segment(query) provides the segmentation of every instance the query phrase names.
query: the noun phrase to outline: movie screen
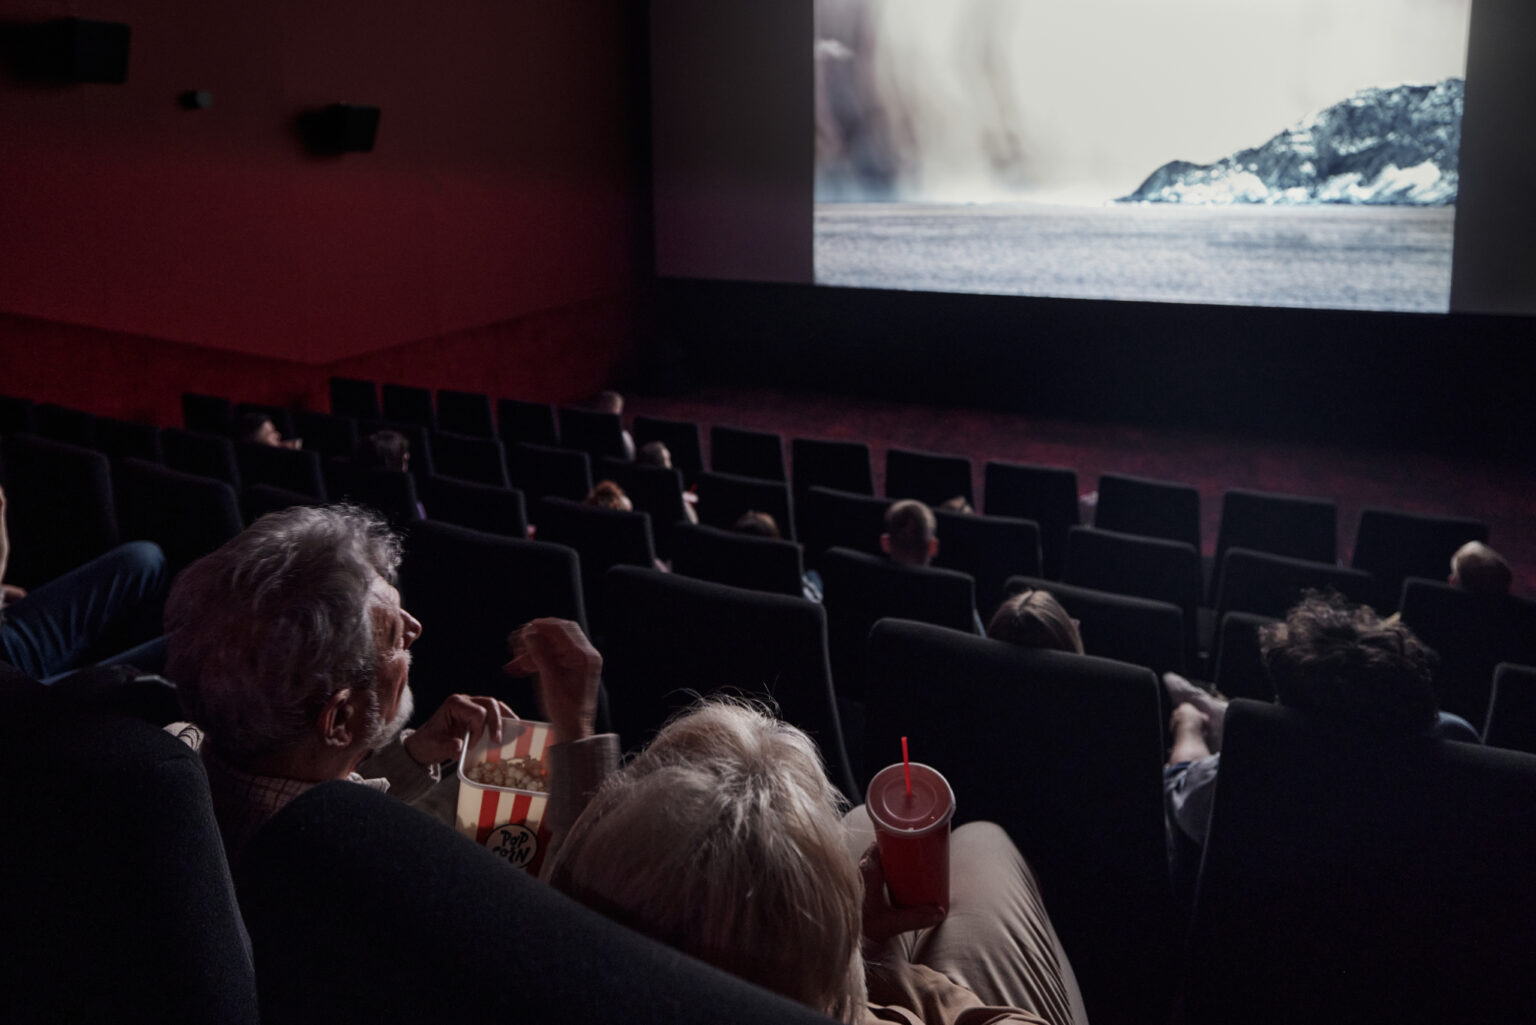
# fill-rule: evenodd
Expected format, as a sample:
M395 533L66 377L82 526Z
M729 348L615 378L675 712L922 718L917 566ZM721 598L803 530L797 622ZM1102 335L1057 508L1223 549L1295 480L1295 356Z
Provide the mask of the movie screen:
M814 281L824 285L1064 297L1441 313L1448 311L1470 0L944 0L816 0Z

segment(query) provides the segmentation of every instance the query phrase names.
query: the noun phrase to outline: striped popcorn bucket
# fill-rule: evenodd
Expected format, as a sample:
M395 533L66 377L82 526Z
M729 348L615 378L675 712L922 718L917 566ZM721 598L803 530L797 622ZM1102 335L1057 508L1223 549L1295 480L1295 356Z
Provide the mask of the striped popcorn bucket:
M536 874L542 864L549 840L549 833L543 822L548 796L546 792L478 782L470 775L485 772L477 767L485 763L510 762L531 758L542 760L553 735L550 724L522 720L502 719L502 745L492 746L488 732L473 746L466 744L458 766L459 792L456 816L458 830L506 859L510 864Z

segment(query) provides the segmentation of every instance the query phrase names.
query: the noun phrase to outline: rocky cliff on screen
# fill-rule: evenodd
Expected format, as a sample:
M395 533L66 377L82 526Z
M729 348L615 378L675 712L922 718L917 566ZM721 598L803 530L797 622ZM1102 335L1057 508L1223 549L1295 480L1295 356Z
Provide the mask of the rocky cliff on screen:
M1324 204L1441 206L1454 205L1458 187L1458 164L1464 81L1451 77L1436 84L1370 88L1306 118L1260 145L1206 165L1175 160L1155 170L1134 193L1117 200L1124 203L1235 204L1297 205Z

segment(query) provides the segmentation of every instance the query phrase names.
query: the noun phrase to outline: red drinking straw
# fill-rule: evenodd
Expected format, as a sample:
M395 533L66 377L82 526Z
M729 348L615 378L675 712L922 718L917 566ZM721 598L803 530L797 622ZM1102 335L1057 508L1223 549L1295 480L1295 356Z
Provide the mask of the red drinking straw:
M906 791L907 796L911 797L912 793L910 775L910 763L908 749L908 738L904 735L901 739L903 758L903 763Z

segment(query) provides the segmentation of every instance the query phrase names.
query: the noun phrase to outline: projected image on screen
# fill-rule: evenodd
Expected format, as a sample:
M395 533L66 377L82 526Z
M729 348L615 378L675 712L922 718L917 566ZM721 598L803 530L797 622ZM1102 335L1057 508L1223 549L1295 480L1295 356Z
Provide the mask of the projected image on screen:
M1087 298L1434 312L1448 310L1470 0L945 0L816 0L816 134L815 281L826 285Z

